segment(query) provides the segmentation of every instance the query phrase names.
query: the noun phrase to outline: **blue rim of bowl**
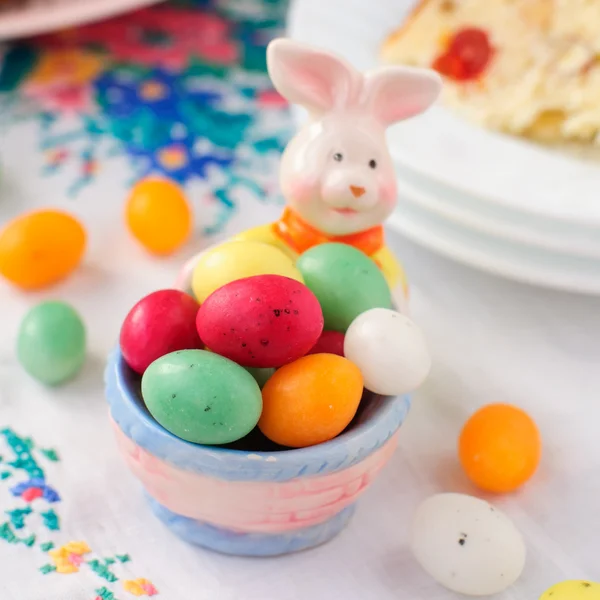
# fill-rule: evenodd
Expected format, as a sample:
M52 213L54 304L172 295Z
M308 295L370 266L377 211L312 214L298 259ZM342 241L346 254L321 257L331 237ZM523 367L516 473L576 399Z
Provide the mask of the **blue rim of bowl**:
M155 421L144 406L141 396L132 388L133 374L117 348L109 356L105 373L106 394L112 417L123 433L137 445L156 457L183 470L230 481L287 481L297 477L321 475L348 468L360 462L384 445L404 422L410 407L410 395L399 397L372 395L358 422L333 440L311 447L270 452L252 452L215 446L204 446L185 441L170 433Z

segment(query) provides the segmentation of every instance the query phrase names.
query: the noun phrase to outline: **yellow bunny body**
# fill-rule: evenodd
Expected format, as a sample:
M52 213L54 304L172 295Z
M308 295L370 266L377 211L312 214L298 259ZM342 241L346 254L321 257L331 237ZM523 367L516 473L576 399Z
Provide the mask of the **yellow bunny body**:
M404 269L387 246L383 245L382 247L369 255L379 266L389 285L392 291L400 287L404 296L408 296L408 284ZM295 261L299 255L297 251L282 238L278 233L277 222L258 226L245 231L235 236L232 240L243 241L255 241L269 244L279 248Z

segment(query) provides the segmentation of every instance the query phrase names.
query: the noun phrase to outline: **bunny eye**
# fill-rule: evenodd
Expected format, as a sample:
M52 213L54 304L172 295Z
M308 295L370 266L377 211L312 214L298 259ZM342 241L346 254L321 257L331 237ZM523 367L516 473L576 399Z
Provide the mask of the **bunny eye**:
M338 152L333 155L333 159L339 162L341 162L343 159L343 155L340 153Z
M377 162L373 159L371 159L368 164L370 168L375 169L377 166Z

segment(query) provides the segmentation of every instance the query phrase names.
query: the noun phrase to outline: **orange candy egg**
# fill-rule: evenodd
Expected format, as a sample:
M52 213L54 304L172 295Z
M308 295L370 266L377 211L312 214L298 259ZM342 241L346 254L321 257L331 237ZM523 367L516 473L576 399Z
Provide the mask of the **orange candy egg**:
M84 253L86 244L86 233L79 221L67 213L56 210L39 210L19 217L8 224L0 234L0 273L13 284L25 290L37 290L50 285L66 277L78 266Z
M173 182L165 179L149 178L141 181L134 186L126 205L126 219L128 227L133 235L149 252L159 255L168 255L178 249L188 238L192 229L192 211L180 187Z
M331 354L316 354L303 357L278 369L267 382L262 390L263 402L263 411L258 425L264 436L281 445L298 448L315 445L330 440L342 432L352 420L358 408L363 390L363 379L358 367L345 358Z
M536 424L522 409L506 404L492 404L483 407L471 416L464 426L459 439L459 458L463 468L471 481L480 488L488 492L503 493L513 491L526 482L536 471L541 455L541 438Z

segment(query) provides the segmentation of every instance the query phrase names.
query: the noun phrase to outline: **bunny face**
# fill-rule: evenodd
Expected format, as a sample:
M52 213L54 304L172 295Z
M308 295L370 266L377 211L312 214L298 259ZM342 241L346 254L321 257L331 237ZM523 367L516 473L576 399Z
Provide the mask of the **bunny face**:
M371 118L358 115L341 114L332 115L308 125L291 141L283 155L281 167L281 178L282 190L288 204L306 222L319 230L335 236L356 233L380 224L388 217L395 207L397 193L394 169L385 144L384 129Z
M283 155L281 169L281 186L287 202L309 225L329 235L345 235L359 232L382 223L394 209L396 198L396 178L385 140L385 130L388 125L424 111L437 97L441 88L440 78L434 71L405 67L384 67L363 75L346 62L331 54L286 39L277 39L269 45L267 55L269 73L275 87L285 98L306 108L310 117L309 121L288 145Z

